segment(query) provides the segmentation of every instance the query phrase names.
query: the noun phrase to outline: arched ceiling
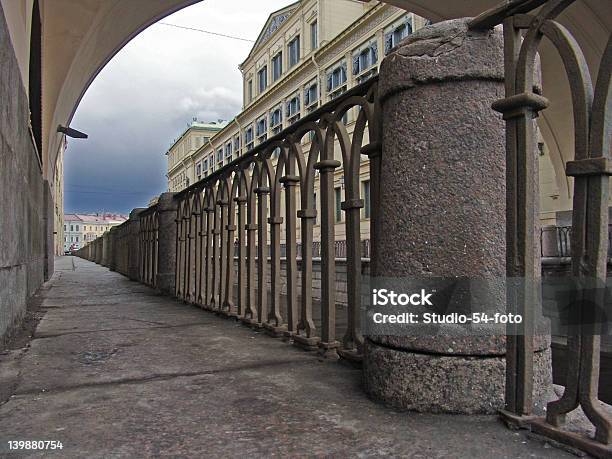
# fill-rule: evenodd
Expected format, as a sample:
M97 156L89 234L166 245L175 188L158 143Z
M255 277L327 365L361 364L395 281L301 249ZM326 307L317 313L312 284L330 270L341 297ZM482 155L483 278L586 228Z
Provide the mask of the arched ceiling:
M61 138L55 131L58 124L68 125L82 96L94 78L115 53L142 30L163 17L198 1L192 0L44 0L43 5L44 29L44 114L45 164L54 164ZM552 102L539 123L550 149L562 193L569 199L571 190L563 172L564 163L571 158L573 146L573 125L568 109L570 101L567 82L560 61L549 44L545 42L541 49L544 93ZM584 51L592 76L596 76L603 50L612 31L612 9L609 0L578 0L558 19L572 32ZM435 21L466 16L475 16L487 9L499 4L499 0L383 0L389 3Z

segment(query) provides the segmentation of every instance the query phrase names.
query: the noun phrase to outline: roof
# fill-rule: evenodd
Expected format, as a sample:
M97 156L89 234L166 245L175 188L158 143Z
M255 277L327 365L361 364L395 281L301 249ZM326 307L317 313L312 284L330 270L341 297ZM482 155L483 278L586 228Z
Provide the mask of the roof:
M225 120L212 121L214 122L205 123L194 121L183 131L179 137L175 139L171 146L168 149L164 155L168 155L169 152L189 131L194 130L200 130L219 131L229 123Z
M299 0L291 4L270 14L255 43L248 56L239 67L241 67L254 53L257 50L272 37L275 33L289 17L299 6L301 0Z
M105 224L114 223L120 223L128 220L129 216L125 215L108 213L98 213L94 214L64 214L64 221L67 222L99 223Z

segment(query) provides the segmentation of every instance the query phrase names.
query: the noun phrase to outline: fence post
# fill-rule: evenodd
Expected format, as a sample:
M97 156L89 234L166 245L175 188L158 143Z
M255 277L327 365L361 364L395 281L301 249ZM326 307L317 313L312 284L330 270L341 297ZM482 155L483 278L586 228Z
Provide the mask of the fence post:
M167 192L160 195L158 206L158 221L159 225L158 236L158 255L157 260L158 266L157 271L156 284L157 288L162 294L175 296L176 268L176 235L177 203L174 198L175 193Z
M486 279L492 281L481 302L472 305L489 314L505 311L505 220L506 216L505 165L505 127L502 119L490 106L504 94L504 68L503 37L500 30L482 32L468 31L466 18L439 23L416 32L388 56L382 64L379 83L383 124L383 148L381 182L380 230L374 272L384 278L432 278L428 284L442 289L444 278ZM373 397L393 406L427 412L494 413L504 405L506 335L504 329L495 335L477 336L471 333L461 336L449 332L453 325L441 324L435 336L371 336L366 341L364 368L366 389ZM543 340L536 347L534 380L547 388L551 385L550 354L547 341Z
M142 208L136 208L131 211L129 215L129 228L128 251L128 277L134 281L143 281L140 278L140 267L139 263L140 257L140 242L139 238L140 222L140 213L146 209Z

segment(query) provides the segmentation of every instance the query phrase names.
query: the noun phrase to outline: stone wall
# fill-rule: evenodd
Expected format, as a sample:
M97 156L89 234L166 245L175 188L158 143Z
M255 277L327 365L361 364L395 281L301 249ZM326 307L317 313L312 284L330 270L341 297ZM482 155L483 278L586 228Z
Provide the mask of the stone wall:
M9 35L3 11L0 4L0 343L6 339L25 314L27 300L43 283L45 275L45 258L46 241L44 201L46 184L43 180L41 168L28 126L29 109L27 97ZM52 262L46 269L47 276L52 274Z

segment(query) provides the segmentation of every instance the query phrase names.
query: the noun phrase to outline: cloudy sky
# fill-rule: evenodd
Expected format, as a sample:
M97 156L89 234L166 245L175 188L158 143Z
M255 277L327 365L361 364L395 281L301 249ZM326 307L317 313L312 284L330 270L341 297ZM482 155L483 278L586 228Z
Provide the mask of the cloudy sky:
M165 152L194 116L203 121L233 118L242 108L242 81L238 66L247 56L254 43L161 24L172 24L255 40L270 13L289 4L293 0L205 0L172 15L151 26L126 45L105 67L90 87L78 108L71 126L89 134L89 140L69 139L65 160L65 212L84 212L107 211L127 213L133 208L146 206L150 198L168 189L165 175L167 168Z

